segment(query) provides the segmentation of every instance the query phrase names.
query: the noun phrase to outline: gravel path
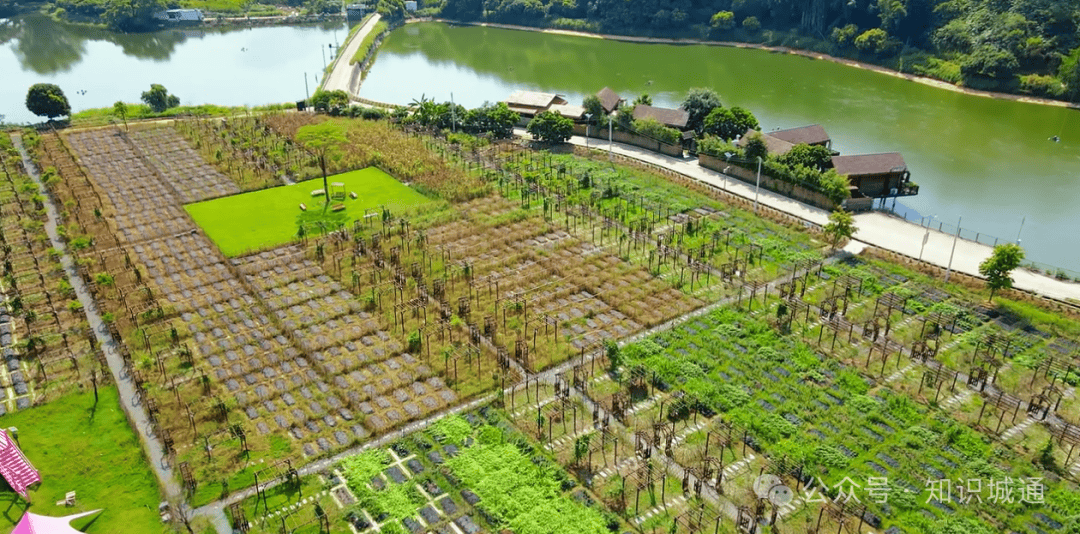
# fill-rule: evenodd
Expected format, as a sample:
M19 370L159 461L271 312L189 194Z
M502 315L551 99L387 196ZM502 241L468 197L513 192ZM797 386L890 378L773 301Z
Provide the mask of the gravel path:
M54 200L45 188L39 172L22 143L21 135L13 135L12 139L21 156L27 173L37 185L45 200L47 219L45 227L53 247L62 253L60 260L68 279L84 309L87 320L104 352L119 392L122 406L139 437L161 486L170 502L179 502L182 497L181 489L174 477L161 443L153 433L151 424L131 376L124 368L124 363L116 341L111 335L85 282L75 268L73 259L66 249L66 245L59 237L57 230L58 212Z

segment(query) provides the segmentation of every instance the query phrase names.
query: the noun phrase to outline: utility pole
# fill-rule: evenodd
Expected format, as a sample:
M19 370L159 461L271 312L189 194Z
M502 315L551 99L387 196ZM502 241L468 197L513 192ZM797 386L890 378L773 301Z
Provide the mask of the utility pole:
M757 158L758 162L757 179L756 187L755 191L754 212L756 215L758 212L758 200L760 189L761 168L763 161L759 155Z
M310 91L309 91L307 74L305 71L304 75L305 87L305 91L307 100L310 100Z
M951 272L951 266L955 252L956 247L960 230L960 224L962 221L962 216L958 220L956 233L954 237L954 241L945 277L945 282L948 282Z

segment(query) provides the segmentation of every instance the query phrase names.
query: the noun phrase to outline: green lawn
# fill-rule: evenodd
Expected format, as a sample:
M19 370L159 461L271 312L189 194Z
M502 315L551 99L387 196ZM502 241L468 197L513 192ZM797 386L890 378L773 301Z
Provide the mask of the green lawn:
M93 393L74 393L36 408L16 412L0 417L0 428L17 427L21 449L41 475L43 481L29 492L33 505L28 505L4 483L0 483L0 532L9 532L27 509L40 515L61 516L97 509L104 510L94 518L76 521L74 525L89 533L159 533L164 531L156 510L161 499L156 480L142 452L140 444L121 410L116 389L102 386L100 390L100 399L95 406ZM77 506L71 508L54 505L70 491L76 491Z
M363 216L366 209L385 206L393 210L424 203L428 199L377 168L372 167L329 177L328 182L343 182L347 193L355 192L359 196L355 201L350 196L339 202L347 207L344 211L337 212L323 211L324 197L312 197L311 192L322 188L322 180L311 180L296 185L279 187L187 205L185 209L227 256L236 256L251 251L283 244L295 238L299 224L304 223L308 228L309 234L317 232L318 221L325 222L328 229L333 229L340 223L348 223ZM306 212L298 208L302 202L309 208Z

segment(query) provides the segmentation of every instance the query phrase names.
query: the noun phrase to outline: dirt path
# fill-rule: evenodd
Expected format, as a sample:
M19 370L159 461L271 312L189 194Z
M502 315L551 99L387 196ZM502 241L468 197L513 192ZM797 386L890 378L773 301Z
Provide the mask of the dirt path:
M179 502L182 497L180 486L174 478L161 443L153 433L151 424L131 376L124 368L124 363L119 351L117 342L110 335L87 285L75 268L74 262L57 231L58 212L54 200L45 188L38 170L23 145L21 135L12 135L13 143L21 155L26 172L37 185L39 190L44 197L47 216L45 227L53 247L62 253L60 260L68 279L84 309L87 320L102 348L119 393L121 403L141 441L157 479L170 502Z
M323 90L331 91L336 90L342 90L354 96L361 80L361 70L359 64L350 64L351 59L355 54L366 37L382 17L377 13L368 19L360 29L353 35L345 46L344 50L340 53L331 66L331 71L322 85Z
M899 72L879 65L833 56L822 53L779 46L772 46L745 42L643 37L533 27L494 23L464 22L442 19L430 19L410 19L406 23L435 22L536 32L599 39L639 43L718 46L759 50L803 56L808 58L828 61L875 72L950 91L977 96L1060 107L1080 108L1080 105L1052 99L980 90L963 87L937 79Z

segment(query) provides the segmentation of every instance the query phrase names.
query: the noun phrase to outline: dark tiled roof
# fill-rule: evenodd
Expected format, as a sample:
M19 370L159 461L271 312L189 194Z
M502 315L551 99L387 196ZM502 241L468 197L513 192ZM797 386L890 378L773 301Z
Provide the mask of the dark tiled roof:
M799 144L803 143L811 145L828 143L830 139L824 128L821 125L816 124L795 128L768 132L768 135L782 140L792 144Z
M762 139L765 143L768 153L772 155L783 155L789 152L795 145L779 138L774 137L770 134L762 133ZM744 147L749 138L758 131L751 129L738 139L737 146Z
M665 108L643 105L637 105L633 111L633 118L636 120L651 118L656 120L666 126L682 130L685 128L690 115L685 110Z
M623 100L620 96L611 89L605 86L597 95L605 112L610 113L614 111Z
M835 156L832 159L833 166L838 174L851 176L879 174L887 174L891 172L902 172L907 170L903 157L899 152L863 155Z

